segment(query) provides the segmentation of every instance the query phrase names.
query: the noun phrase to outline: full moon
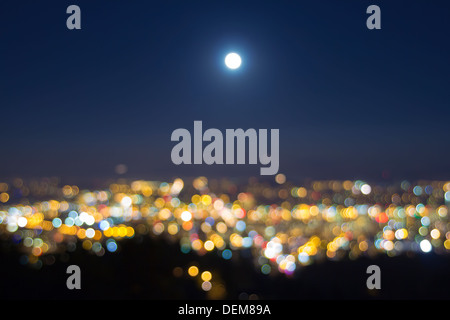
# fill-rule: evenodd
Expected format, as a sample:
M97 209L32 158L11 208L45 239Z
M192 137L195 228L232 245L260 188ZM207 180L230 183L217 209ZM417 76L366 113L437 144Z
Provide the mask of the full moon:
M231 69L235 69L239 68L242 62L241 57L236 53L229 53L225 58L225 63L227 67Z

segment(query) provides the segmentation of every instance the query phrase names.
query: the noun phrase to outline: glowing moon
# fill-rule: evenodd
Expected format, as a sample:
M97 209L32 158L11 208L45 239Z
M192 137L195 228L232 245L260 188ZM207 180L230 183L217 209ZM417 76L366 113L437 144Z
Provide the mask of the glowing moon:
M229 53L225 58L225 63L228 68L232 69L236 69L240 67L242 62L241 57L236 53Z

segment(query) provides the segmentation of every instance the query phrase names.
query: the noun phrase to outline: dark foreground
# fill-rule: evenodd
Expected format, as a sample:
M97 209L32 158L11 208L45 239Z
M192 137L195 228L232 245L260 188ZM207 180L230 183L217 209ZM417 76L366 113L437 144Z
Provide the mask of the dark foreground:
M289 278L281 274L263 275L255 268L251 260L245 257L245 252L239 257L227 261L212 253L201 257L194 254L182 254L177 244L170 244L163 240L146 238L139 242L135 240L124 241L120 251L100 257L90 254L81 248L70 255L57 256L54 264L36 270L19 263L19 254L15 247L5 242L1 243L0 262L0 299L205 299L209 297L200 287L197 279L190 277L185 271L174 276L174 268L179 267L184 270L194 262L199 268L211 270L215 279L219 278L224 288L220 299L244 299L248 298L269 299L450 299L450 256L438 256L434 254L418 255L411 257L402 256L392 258L382 255L373 260L362 258L355 261L324 262L305 267ZM381 267L382 274L382 290L367 290L366 285L366 268L373 263ZM73 264L80 266L82 271L81 290L68 290L66 286L66 268Z

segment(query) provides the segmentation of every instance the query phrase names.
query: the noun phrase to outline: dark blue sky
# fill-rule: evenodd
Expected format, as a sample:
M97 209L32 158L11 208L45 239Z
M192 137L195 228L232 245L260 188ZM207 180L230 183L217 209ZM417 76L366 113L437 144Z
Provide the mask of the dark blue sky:
M385 170L395 179L450 179L450 110L450 3L446 1L299 1L57 1L7 1L0 2L0 134L1 140L0 177L26 176L97 177L115 177L114 167L121 162L129 166L128 176L148 179L198 175L243 177L259 175L259 166L176 166L171 163L171 132L177 128L193 129L193 120L202 120L204 128L280 128L280 171L292 178L342 178L379 179ZM67 30L65 9L73 3L81 7L82 30ZM382 30L366 29L366 9L371 3L381 6ZM243 67L234 73L226 69L222 61L229 51L239 52L243 59Z

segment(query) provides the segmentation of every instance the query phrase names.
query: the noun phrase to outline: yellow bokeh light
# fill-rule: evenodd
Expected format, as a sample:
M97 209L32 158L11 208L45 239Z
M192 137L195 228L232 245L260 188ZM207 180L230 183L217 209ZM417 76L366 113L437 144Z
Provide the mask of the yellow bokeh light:
M178 233L179 229L178 230L178 225L175 223L170 223L168 226L168 233L172 235L174 235Z
M203 246L203 242L199 239L197 239L193 241L191 245L193 249L197 251L201 249Z
M208 205L210 205L212 201L212 200L211 196L207 195L203 195L201 198L202 203L207 206Z
M227 229L227 227L225 223L223 222L219 222L216 226L217 231L220 233L226 233Z
M450 250L450 240L446 240L444 243L444 247L448 250Z
M204 281L210 281L212 279L212 275L211 272L207 271L204 271L201 275L201 279Z
M81 228L80 228L77 233L78 238L80 239L84 239L86 236L86 230Z
M124 226L120 226L118 229L118 236L121 237L125 237L127 234L127 228Z
M362 241L358 244L360 245L358 246L361 251L363 252L367 250L368 248L368 243L366 241Z
M191 199L192 203L197 204L201 201L201 196L197 194L196 194L192 196Z
M299 189L298 187L297 193L298 197L303 198L307 196L307 192L306 188L302 187L300 187Z
M88 250L90 250L92 247L92 242L89 240L84 240L82 244L83 249Z
M199 271L197 267L195 266L191 266L190 268L189 266L188 273L191 277L194 277L198 275Z
M285 175L280 173L279 175L278 173L275 177L275 181L279 184L282 184L286 182L286 177Z
M2 203L6 203L9 199L9 194L4 192L0 194L0 200Z
M109 228L105 230L104 229L103 233L105 237L111 237L113 233L112 228Z

